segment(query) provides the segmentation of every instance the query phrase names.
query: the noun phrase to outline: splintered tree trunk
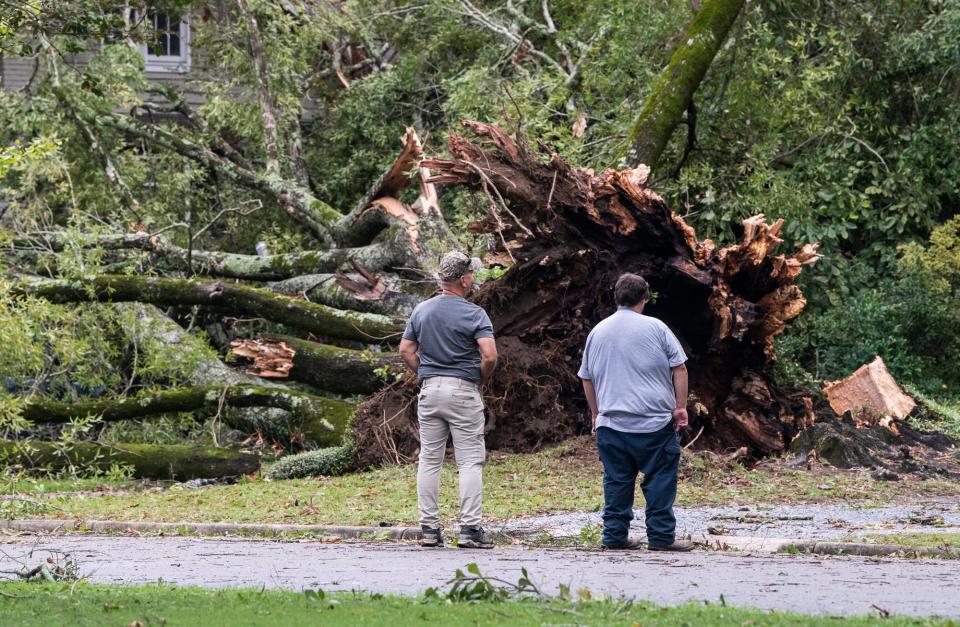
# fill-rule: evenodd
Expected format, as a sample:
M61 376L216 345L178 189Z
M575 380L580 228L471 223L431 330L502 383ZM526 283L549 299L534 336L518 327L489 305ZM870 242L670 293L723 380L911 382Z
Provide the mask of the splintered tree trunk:
M794 281L804 265L817 260L816 245L809 245L793 256L774 255L782 222L767 224L761 215L745 220L740 243L718 250L710 240L698 241L692 228L670 211L659 196L644 186L648 169L594 172L570 166L557 155L540 155L494 126L465 122L475 139L451 135L449 159L429 158L422 164L433 172L432 182L461 185L488 194L496 219L472 226L477 230L493 231L500 222L507 250L516 261L502 278L487 284L472 298L492 316L501 360L493 382L485 391L487 443L494 448L529 450L590 429L577 372L586 335L595 324L615 310L612 287L621 272L636 272L646 277L657 297L644 312L665 321L679 338L689 357L691 432L703 431L697 445L719 449L746 446L756 456L782 451L809 419L771 384L772 339L806 304ZM353 427L361 464L413 461L418 450L415 384L390 386L361 407Z

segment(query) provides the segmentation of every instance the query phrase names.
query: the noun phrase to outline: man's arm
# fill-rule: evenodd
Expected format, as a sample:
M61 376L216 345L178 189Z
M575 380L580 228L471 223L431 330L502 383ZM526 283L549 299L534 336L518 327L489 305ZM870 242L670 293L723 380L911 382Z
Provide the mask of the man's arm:
M685 363L678 366L671 368L672 379L675 391L675 408L672 413L675 429L678 431L688 426L688 417L686 408L688 396L688 375Z
M417 341L405 339L401 339L399 347L399 353L409 369L416 375L418 372L420 362L418 354L419 345Z
M485 337L476 339L479 348L481 359L480 367L481 371L481 383L484 384L489 381L496 366L498 358L497 348L493 337Z
M598 407L595 389L592 380L588 379L581 379L586 399L591 413L592 421L592 432L596 432L596 422L598 415Z

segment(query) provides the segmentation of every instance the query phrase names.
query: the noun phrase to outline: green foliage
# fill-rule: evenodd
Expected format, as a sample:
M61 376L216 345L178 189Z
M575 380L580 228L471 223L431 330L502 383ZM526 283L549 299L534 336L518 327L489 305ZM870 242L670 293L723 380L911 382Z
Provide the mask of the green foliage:
M423 595L426 602L475 603L486 602L501 603L512 598L534 595L540 596L542 592L531 582L526 567L521 567L521 576L516 584L494 577L483 575L476 563L471 562L466 567L466 573L460 569L456 570L449 590L445 593L440 593L435 587L428 588Z
M211 446L224 440L222 425L211 420L200 421L192 414L185 413L133 421L120 421L106 424L98 437L99 442L109 444L123 443L144 444L192 444ZM216 431L216 440L212 435Z
M915 388L909 386L908 391L918 402L920 409L912 419L913 423L920 429L933 430L945 433L960 440L960 398L955 397L951 400L945 401L939 401Z
M643 601L634 602L617 598L567 599L512 599L502 603L486 601L453 604L424 602L424 596L374 595L357 591L321 594L318 588L302 592L273 589L221 589L181 587L160 583L147 585L101 585L84 581L56 583L6 582L0 597L0 611L9 623L24 627L44 627L51 624L172 625L204 623L277 627L292 627L322 622L331 624L406 627L427 624L506 625L521 627L541 627L545 625L640 625L658 627L685 625L791 627L826 627L840 623L836 617L803 615L779 611L766 611L698 602L675 606L659 606ZM844 627L949 627L956 622L946 619L893 616L886 618L874 616L847 616L842 619ZM79 563L81 575L85 566L81 558Z
M283 457L272 466L268 474L269 478L277 480L325 476L339 476L353 469L355 448L352 443L348 442L343 445L310 451L294 455Z
M781 359L790 364L803 363L817 379L843 377L878 354L884 359L894 376L922 391L934 394L956 394L960 381L956 365L960 360L960 216L935 229L926 248L915 243L904 246L893 277L883 277L861 261L850 264L845 279L854 288L845 295L831 293L835 306L805 317L777 342Z

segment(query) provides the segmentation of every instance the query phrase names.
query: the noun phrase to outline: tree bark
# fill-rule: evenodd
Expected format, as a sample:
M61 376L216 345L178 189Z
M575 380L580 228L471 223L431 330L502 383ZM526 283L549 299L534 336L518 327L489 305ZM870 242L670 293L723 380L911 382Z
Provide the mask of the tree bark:
M34 295L55 303L92 302L143 302L159 305L200 305L260 317L321 336L375 343L396 337L402 330L401 322L383 315L345 311L280 295L270 291L237 284L219 282L209 283L187 280L120 275L101 275L93 278L68 280L34 279L17 284L11 289L14 295Z
M425 297L410 291L404 291L399 288L399 280L395 277L380 277L376 284L370 285L360 274L312 274L300 276L271 284L270 289L284 294L304 296L307 300L336 308L401 317L407 317Z
M122 444L108 445L84 441L62 445L54 442L32 441L11 442L0 441L0 457L5 465L20 465L25 467L58 470L74 466L107 470L114 464L121 464L132 467L135 478L180 481L201 478L215 478L244 475L256 472L260 467L260 459L257 455L224 449L177 445Z
M66 403L48 400L33 400L25 403L22 414L24 418L35 423L63 424L73 419L94 415L104 422L112 422L170 413L202 410L215 411L222 407L267 407L283 409L291 413L291 432L300 431L310 440L321 447L339 445L355 410L351 404L291 390L251 385L212 385L168 389L151 393L146 392L134 397Z
M206 347L202 339L185 331L182 327L153 305L140 303L118 303L114 307L131 313L132 321L131 325L124 325L133 359L141 359L154 363L166 363L177 374L179 383L194 386L247 385L253 383L267 386L276 385L260 380L254 380L224 363L214 355L196 360L197 355L203 355ZM221 414L224 423L247 434L258 433L270 441L291 442L299 420L291 419L289 412L282 409L254 407L246 408L224 407Z
M289 336L270 335L264 338L272 342L284 342L296 352L293 358L293 365L289 372L289 380L304 382L320 389L342 394L369 394L377 391L396 375L404 373L404 364L397 353L378 353L342 348L318 343Z
M253 281L274 281L318 273L332 273L350 266L353 261L372 271L385 271L414 267L417 262L406 236L392 239L384 238L365 246L296 252L262 256L193 249L189 253L193 274ZM183 271L188 271L188 249L173 244L163 237L141 232L78 237L60 232L44 232L22 235L10 241L0 251L14 255L46 252L53 253L63 251L67 245L88 248L98 247L107 250L140 250L149 252L158 268L172 268Z
M674 130L681 122L694 94L727 36L744 4L744 0L705 0L684 36L682 43L675 49L667 66L654 82L638 117L634 123L628 136L631 147L629 156L634 163L644 164L653 170L657 169L659 159Z
M645 312L666 322L677 335L689 357L692 429L705 428L698 444L718 449L746 446L756 456L781 451L805 423L805 415L771 383L772 339L806 304L795 280L804 265L817 260L816 246L806 246L794 256L774 255L782 223L767 224L761 215L744 221L741 242L718 250L711 240L698 241L692 228L669 210L659 196L645 187L647 168L600 173L570 166L555 154L547 160L496 127L467 121L475 140L452 134L449 159L427 158L423 165L435 171L434 181L501 195L516 218L500 232L516 261L501 279L487 283L472 299L487 310L493 322L502 362L486 395L488 444L496 448L528 450L590 429L576 373L587 333L599 320L613 312L612 285L623 271L644 274L657 296ZM391 386L360 408L353 432L362 466L386 460L400 462L414 460L418 446L415 412L416 385ZM493 229L496 225L482 222L473 229Z

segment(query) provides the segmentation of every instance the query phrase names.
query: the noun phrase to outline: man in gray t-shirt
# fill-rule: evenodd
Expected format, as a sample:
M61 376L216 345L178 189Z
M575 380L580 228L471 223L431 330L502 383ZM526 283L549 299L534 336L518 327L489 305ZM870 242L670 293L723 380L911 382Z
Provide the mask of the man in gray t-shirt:
M399 350L409 369L418 374L422 386L418 401L420 448L417 482L418 501L424 546L442 546L439 507L440 474L448 438L452 436L459 477L461 502L461 521L458 548L493 548L493 541L481 527L482 467L485 460L484 413L480 385L489 379L496 364L497 354L491 321L482 308L466 300L473 287L473 271L479 263L458 252L451 252L441 260L438 270L442 294L417 305L406 326Z
M680 453L678 430L687 426L687 388L686 355L677 339L664 322L641 314L650 293L646 281L636 274L624 274L618 279L615 289L616 312L599 323L588 335L579 373L590 409L600 457L604 467L604 491L605 497L603 547L617 549L636 549L643 545L627 536L632 518L636 477L643 473L642 489L645 497L648 547L652 550L691 550L693 543L675 539L675 518L673 513Z

